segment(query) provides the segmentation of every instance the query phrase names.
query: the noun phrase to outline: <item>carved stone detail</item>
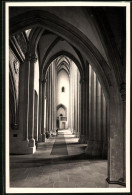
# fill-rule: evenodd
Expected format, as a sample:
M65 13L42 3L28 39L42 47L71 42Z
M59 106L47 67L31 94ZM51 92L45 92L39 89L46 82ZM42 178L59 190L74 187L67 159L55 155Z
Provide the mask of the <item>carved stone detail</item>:
M36 63L37 61L37 56L36 55L32 55L31 58L31 62Z
M19 61L14 61L14 69L16 74L18 74L19 68Z
M27 61L31 61L31 53L29 52L28 51L25 55L25 60Z
M18 130L19 126L18 124L13 123L12 122L11 127L13 130Z
M120 85L120 89L121 97L123 102L126 102L126 83L124 82Z
M27 52L25 55L25 60L28 61L33 62L31 63L36 63L37 59L37 56L35 54L31 54L31 52Z
M47 81L47 79L42 79L44 80L39 79L39 82L43 84L45 84Z

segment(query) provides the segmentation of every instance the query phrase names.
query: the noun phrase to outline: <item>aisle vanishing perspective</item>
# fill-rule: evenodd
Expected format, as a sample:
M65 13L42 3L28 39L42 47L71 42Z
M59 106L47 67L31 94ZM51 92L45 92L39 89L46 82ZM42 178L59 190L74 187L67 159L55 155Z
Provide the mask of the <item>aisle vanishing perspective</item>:
M51 155L68 155L67 147L66 144L65 139L63 131L62 133L60 133L56 136L58 136L56 139L52 149Z
M107 187L107 183L105 181L107 173L107 160L88 160L84 153L87 144L78 144L78 139L72 134L70 130L59 130L58 137L54 134L48 139L47 139L45 143L39 143L38 148L35 154L25 155L10 155L11 166L10 177L11 184L10 182L11 187L31 187L52 188L79 188L83 187L87 188L94 187Z

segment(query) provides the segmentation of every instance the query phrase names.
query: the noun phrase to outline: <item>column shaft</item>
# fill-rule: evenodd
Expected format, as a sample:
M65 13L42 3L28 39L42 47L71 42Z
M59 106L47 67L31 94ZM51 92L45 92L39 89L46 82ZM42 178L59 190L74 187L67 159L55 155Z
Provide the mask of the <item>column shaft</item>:
M34 136L35 142L38 142L38 95L36 91L34 89Z
M36 57L34 56L32 56L30 63L30 71L29 86L29 93L30 101L28 103L28 128L29 136L28 134L29 140L29 145L30 147L34 147L35 146L34 133L34 65L36 61Z
M93 98L94 102L93 103L93 131L94 135L93 136L95 141L96 139L96 132L97 128L96 125L97 127L96 122L96 76L94 72L94 82L93 89L94 87L93 91L94 89Z
M97 158L95 157L103 158L101 157L106 158L106 128L106 104L104 95L99 81L96 75L91 66L90 65L89 72L89 127L88 144L86 149L86 153L90 156L88 157Z
M46 86L46 81L45 79L42 83L42 114L41 127L42 141L45 142L45 133L44 124L45 120L44 122L45 116L45 102L46 88L45 90Z
M29 77L29 63L30 62L26 61L20 66L20 71L19 88L19 128L22 135L23 133L22 138L22 140L28 140L28 111L27 113L28 107L28 101L29 97L28 99L29 94L28 93Z
M100 141L102 140L101 135L101 113L102 115L101 108L101 87L99 82L97 78L96 87L97 85L97 92L96 90L97 96L97 110L96 114L97 128L97 140Z
M42 81L39 81L39 118L38 131L38 141L41 142L42 140L42 136L41 127L42 113Z
M85 69L86 78L81 81L81 133L79 142L82 143L87 143L88 135L89 137L89 131L88 133L89 129L89 64L86 64L86 71Z
M92 138L92 122L91 124L92 118L92 88L91 84L92 86L92 81L91 77L92 71L91 65L89 65L89 138L87 139L91 140Z

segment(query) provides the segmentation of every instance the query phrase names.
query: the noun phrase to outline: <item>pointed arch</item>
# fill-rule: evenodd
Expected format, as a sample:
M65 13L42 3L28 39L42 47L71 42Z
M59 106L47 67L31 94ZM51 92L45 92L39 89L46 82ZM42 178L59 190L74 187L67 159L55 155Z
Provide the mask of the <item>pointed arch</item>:
M16 18L11 18L10 21L10 35L12 35L22 30L23 29L28 29L34 26L40 26L57 34L67 41L68 43L72 43L73 46L77 48L81 53L82 51L84 55L88 61L94 68L98 74L99 77L101 82L101 85L103 85L108 97L109 97L109 87L113 84L114 86L113 79L113 75L110 68L105 60L101 54L98 50L93 44L80 30L76 28L71 24L70 24L56 16L46 11L38 10L33 10L21 14Z

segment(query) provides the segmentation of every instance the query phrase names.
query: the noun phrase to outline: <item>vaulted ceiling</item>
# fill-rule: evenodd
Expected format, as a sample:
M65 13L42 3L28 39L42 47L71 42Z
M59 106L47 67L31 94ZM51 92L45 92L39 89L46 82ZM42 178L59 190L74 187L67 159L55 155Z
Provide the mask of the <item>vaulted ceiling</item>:
M37 43L37 51L40 69L40 72L44 75L50 63L59 56L64 55L68 57L75 62L79 69L81 75L85 76L85 72L86 64L89 63L92 65L94 70L97 74L101 83L104 87L107 92L109 86L115 85L113 82L117 83L116 85L119 86L125 79L125 45L126 41L125 22L125 9L121 8L97 7L24 7L24 9L21 7L10 7L10 35L11 39L12 39L22 32L24 36L26 43L30 38L30 34L34 34L35 30L38 34ZM63 67L68 71L67 67L64 62ZM23 53L26 49L23 46ZM25 34L27 35L25 39Z

